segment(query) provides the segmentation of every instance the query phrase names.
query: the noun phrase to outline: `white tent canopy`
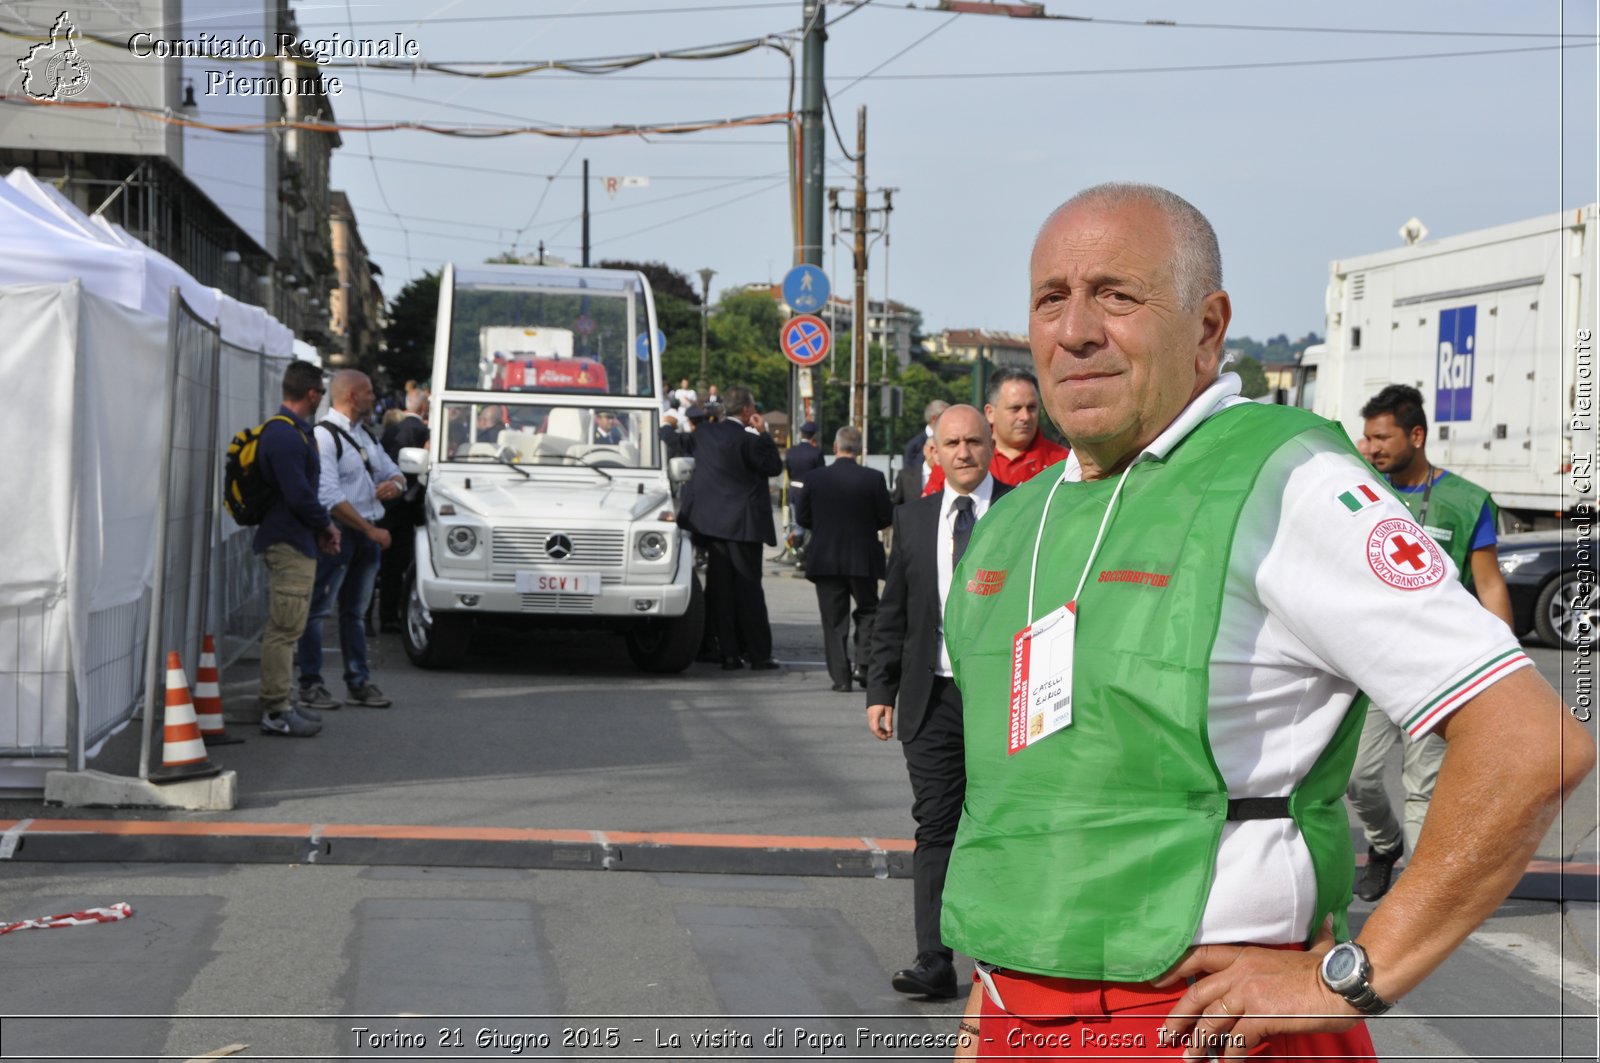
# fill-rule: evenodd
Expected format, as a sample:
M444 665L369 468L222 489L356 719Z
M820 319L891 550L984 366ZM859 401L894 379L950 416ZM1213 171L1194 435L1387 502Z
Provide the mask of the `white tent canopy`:
M199 283L183 269L103 218L86 216L54 188L18 168L0 184L0 392L13 399L0 426L0 451L15 458L0 475L10 506L26 517L0 524L0 690L0 787L37 787L49 767L81 767L97 745L131 719L140 684L157 566L166 575L159 646L195 655L202 624L218 624L259 606L258 567L250 554L247 534L219 520L217 458L231 430L259 420L276 405L276 382L298 346L292 332L265 312ZM169 405L180 428L164 453L161 426ZM162 466L173 469L172 492L162 498ZM169 530L164 561L157 548L158 527ZM174 289L189 310L174 310Z
M258 307L240 302L217 289L203 286L169 258L146 246L104 218L87 216L50 185L39 181L29 171L17 167L0 184L0 245L8 252L0 261L0 286L80 279L88 292L165 319L170 288L177 287L186 303L201 319L218 325L223 343L275 357L293 357L293 332Z

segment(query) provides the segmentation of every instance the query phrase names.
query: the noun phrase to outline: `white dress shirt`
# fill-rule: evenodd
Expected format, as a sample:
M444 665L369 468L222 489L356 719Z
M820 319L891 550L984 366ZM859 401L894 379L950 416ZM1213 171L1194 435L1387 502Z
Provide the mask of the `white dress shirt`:
M324 419L344 430L358 445L352 446L349 440L340 438L319 423L314 432L320 455L319 501L330 511L341 502L349 502L360 516L374 523L384 515L384 505L376 496L376 487L384 481L398 478L403 483L403 475L397 466L365 430L336 409L329 409ZM368 475L366 464L371 464L372 475Z
M960 495L947 480L942 493L937 535L938 585L941 608L939 614L938 632L940 643L940 655L936 674L943 677L951 677L953 673L950 657L944 641L943 606L950 592L954 565L953 556L953 533L955 514L954 502ZM984 478L970 493L973 504L974 524L986 513L991 501L994 481L987 473Z

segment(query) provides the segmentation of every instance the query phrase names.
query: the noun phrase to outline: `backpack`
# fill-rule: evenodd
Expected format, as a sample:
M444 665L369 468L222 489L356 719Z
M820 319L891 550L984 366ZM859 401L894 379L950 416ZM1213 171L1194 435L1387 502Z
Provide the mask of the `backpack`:
M348 441L353 449L357 450L361 457L362 463L369 478L374 478L373 470L368 456L367 449L359 445L355 439L344 429L330 420L318 421L317 426L327 429L335 444L336 452L335 462L342 460L344 441Z
M293 426L293 420L281 414L275 414L260 425L241 429L233 438L227 449L224 476L224 504L235 523L241 526L252 526L260 524L278 496L277 489L266 480L259 458L259 442L268 424L278 420Z

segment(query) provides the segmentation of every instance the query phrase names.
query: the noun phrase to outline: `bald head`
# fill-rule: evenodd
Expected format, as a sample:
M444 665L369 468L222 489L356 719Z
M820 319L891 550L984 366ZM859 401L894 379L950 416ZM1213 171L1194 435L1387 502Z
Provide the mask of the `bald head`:
M1166 221L1169 227L1171 266L1174 285L1179 299L1186 309L1196 309L1205 297L1223 287L1221 254L1215 231L1205 215L1179 195L1159 186L1128 182L1108 182L1088 188L1076 194L1051 213L1040 230L1041 237L1060 216L1075 208L1085 206L1112 209L1137 203L1153 207Z
M329 403L352 420L359 420L371 413L375 405L375 394L369 376L357 370L345 369L334 374L329 385Z
M950 406L940 415L934 427L934 441L937 447L938 461L951 488L961 494L968 494L979 485L988 473L993 447L990 424L983 413L970 405L959 404Z

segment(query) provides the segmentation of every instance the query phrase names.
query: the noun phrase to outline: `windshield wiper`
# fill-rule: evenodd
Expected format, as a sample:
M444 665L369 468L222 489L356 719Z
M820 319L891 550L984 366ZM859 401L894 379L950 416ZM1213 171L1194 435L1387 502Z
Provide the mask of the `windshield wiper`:
M592 464L582 456L567 454L558 455L567 460L579 463L587 468L599 473L609 481L614 481L614 477L603 468L597 465Z
M486 460L493 460L517 472L526 479L531 478L531 474L519 466L514 458L508 458L499 453L493 455L481 454L461 455L449 460L472 462Z

